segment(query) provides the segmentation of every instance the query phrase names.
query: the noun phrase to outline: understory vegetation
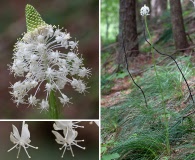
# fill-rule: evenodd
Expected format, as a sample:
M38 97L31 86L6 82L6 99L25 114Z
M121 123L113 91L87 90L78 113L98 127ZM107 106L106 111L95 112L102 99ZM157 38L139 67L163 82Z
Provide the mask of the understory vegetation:
M193 109L194 105L190 100L188 91L182 78L174 63L168 60L163 66L157 66L160 80L163 89L164 101L166 104L166 111L164 110L160 96L158 86L154 72L150 65L148 70L141 75L136 77L136 81L142 88L145 92L148 104L147 108L145 107L144 100L139 90L133 84L130 89L130 93L126 95L121 91L122 96L125 97L122 102L102 108L102 139L103 147L107 147L107 154L117 153L120 155L120 159L133 159L131 160L140 159L170 159L193 160L195 157L195 122L194 124L195 116L186 117L185 119L182 119L183 116ZM195 77L195 71L192 62L193 57L190 56L186 57L182 56L176 59L181 66L193 92L195 91L195 87L194 83ZM101 82L104 84L113 84L115 79L113 75L113 78L101 79L108 82ZM119 75L123 76L123 73L117 75L120 79ZM169 144L166 143L168 139ZM102 87L105 88L103 84ZM168 126L165 124L168 123Z

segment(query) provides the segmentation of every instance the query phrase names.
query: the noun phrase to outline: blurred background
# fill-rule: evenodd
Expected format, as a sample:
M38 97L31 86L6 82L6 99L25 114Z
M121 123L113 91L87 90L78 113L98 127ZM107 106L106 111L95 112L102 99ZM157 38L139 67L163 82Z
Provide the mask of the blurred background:
M12 0L2 0L0 8L0 77L0 118L7 119L14 119L49 118L43 111L40 115L38 108L27 107L27 105L21 105L17 108L13 102L9 93L10 89L10 83L13 84L19 80L9 73L7 65L12 62L13 47L17 40L17 38L20 38L22 33L26 31L25 12L25 7L27 3L33 5L39 12L46 23L63 27L68 31L73 39L79 40L79 52L84 59L85 67L92 68L92 76L86 81L88 84L88 91L85 95L77 93L70 87L66 85L66 90L62 91L69 97L72 97L71 102L74 103L64 107L62 111L61 118L80 119L98 119L99 113L99 77L99 0L86 0L82 1L78 0L53 0L47 1L25 0L18 1ZM45 97L45 94L39 96Z
M55 122L49 121L26 121L26 125L27 123L31 135L30 140L31 138L31 142L30 144L39 148L38 150L30 148L26 149L31 157L32 160L58 160L62 159L61 156L63 151L61 150L60 152L59 148L62 147L61 145L56 143L55 138L55 137L51 131L53 130L53 123ZM84 126L84 128L76 129L78 132L78 136L75 140L82 140L84 139L86 141L78 143L81 146L86 148L87 149L83 150L75 146L72 146L75 157L72 157L71 152L67 149L65 153L63 159L74 160L82 159L83 160L98 160L99 158L99 131L98 126L94 123L90 126L89 121L87 122L82 122L78 123L79 125ZM7 150L8 150L14 146L14 145L10 140L10 134L12 131L12 124L16 126L18 128L20 135L21 133L22 121L12 122L14 121L10 122L0 122L1 128L0 137L1 143L0 150L0 154L3 159L10 160L16 159L18 151L17 149L14 149L8 153ZM19 160L20 159L28 159L28 158L23 148L22 148L20 152Z

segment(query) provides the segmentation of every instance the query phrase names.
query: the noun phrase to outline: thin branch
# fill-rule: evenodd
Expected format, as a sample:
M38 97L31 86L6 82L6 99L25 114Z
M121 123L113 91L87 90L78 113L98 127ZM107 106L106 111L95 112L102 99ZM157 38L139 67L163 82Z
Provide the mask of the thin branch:
M189 91L190 96L194 104L195 104L195 102L192 95L189 85L183 73L175 59L170 55L163 53L162 53L159 51L147 40L145 30L145 25L143 21L144 31L144 37L146 42L158 53L164 56L166 56L170 58L174 61L182 76L186 84Z
M123 47L125 55L126 68L129 74L129 75L131 78L134 84L139 88L142 93L144 97L146 107L146 109L148 105L147 104L146 96L145 95L143 90L142 89L135 81L129 70L128 62L127 59L127 55L125 46L123 36L122 34L123 46Z
M195 113L195 110L192 111L183 116L183 120L184 119L189 116Z

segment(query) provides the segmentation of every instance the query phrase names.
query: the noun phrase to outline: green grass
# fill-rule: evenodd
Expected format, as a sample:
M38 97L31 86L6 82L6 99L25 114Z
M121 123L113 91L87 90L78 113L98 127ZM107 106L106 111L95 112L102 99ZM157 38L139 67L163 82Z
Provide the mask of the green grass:
M142 76L136 78L137 83L141 86L145 93L148 103L148 107L146 110L143 97L138 89L134 86L132 86L132 90L130 94L126 96L125 100L122 104L113 106L110 108L102 108L102 142L106 143L110 137L117 143L106 152L106 154L118 153L121 157L117 159L130 160L150 160L171 159L175 160L182 159L193 159L195 152L193 145L195 141L193 137L195 133L194 129L194 117L188 118L182 121L181 116L189 111L193 106L191 101L188 101L185 109L179 111L180 106L189 93L187 89L182 88L185 84L180 73L175 65L171 60L162 66L157 66L156 68L159 75L159 79L163 89L163 93L165 97L164 100L166 107L166 113L163 107L158 84L156 80L154 71L152 68L147 70ZM182 57L176 58L186 78L188 79L195 75L193 65L191 61L191 57ZM166 150L166 142L167 138L171 146L171 154L169 155ZM168 136L166 133L166 123L168 120ZM179 154L179 150L178 147L183 147L182 154ZM177 155L173 153L178 151ZM116 78L116 75L112 77ZM188 145L188 148L185 146ZM194 87L190 89L194 89Z

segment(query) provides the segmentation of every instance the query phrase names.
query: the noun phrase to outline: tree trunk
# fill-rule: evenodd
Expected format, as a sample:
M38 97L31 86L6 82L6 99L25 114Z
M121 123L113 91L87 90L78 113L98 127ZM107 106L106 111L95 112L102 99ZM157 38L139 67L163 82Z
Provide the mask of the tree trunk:
M162 16L163 12L167 10L167 0L160 0L160 3L161 13Z
M152 6L151 10L151 14L152 18L157 16L158 7L160 4L159 5L159 0L152 0L151 5Z
M189 47L189 46L186 35L183 21L182 12L181 4L180 0L170 0L171 14L172 27L174 42L175 40L175 45L176 49L183 49Z
M152 0L152 7L151 11L153 11L151 13L152 17L161 16L162 15L165 10L166 12L167 6L167 0Z
M107 9L108 5L106 0L105 2L106 7L105 11L106 25L106 40L108 40L109 36L109 29L110 25L109 20L109 13Z
M125 54L124 56L123 41L125 46L126 52L128 57L133 56L137 56L139 53L138 41L137 37L137 33L136 16L136 0L120 0L119 21L119 52L117 57L117 61L119 65L122 64L124 65L124 60Z

